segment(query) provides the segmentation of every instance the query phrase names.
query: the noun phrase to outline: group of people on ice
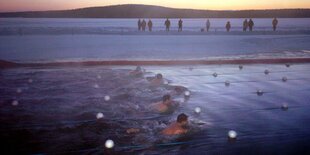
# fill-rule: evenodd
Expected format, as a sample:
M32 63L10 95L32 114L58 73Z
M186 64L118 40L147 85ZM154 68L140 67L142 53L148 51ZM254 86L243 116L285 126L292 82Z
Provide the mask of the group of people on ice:
M140 18L138 21L138 30L140 31L144 31L146 30L146 26L148 26L148 30L151 32L152 31L153 23L151 19L150 18L147 24L144 18L142 21ZM167 18L164 24L166 28L166 31L170 31L170 29L171 23L169 19ZM178 22L178 32L181 32L183 27L183 22L181 18Z
M143 20L139 19L138 22L138 30L140 31L144 31L146 30L146 26L148 26L148 30L151 32L152 31L153 23L150 18L147 24L143 18ZM246 32L248 28L250 30L248 31L253 31L254 23L255 22L251 19L249 19L249 22L246 18L243 23L243 31ZM166 29L164 29L168 32L170 31L171 23L171 21L167 18L164 23ZM278 23L277 17L272 20L272 23L273 31L276 31ZM181 19L179 19L178 24L178 32L181 32L183 29L183 20ZM206 28L201 30L204 31L204 30L208 32L209 32L211 25L211 23L209 19L207 19L206 24ZM232 28L230 21L228 21L225 27L227 32L230 32L231 26Z
M143 18L142 22L140 18L138 21L138 30L141 31L145 31L146 29L146 27L147 25L150 32L152 31L153 23L150 19L147 24L146 22Z

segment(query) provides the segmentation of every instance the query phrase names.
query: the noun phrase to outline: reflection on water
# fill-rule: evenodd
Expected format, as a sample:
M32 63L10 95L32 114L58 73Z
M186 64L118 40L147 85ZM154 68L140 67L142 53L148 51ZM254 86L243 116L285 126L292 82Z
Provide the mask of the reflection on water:
M123 154L230 154L278 154L307 153L310 139L310 117L308 113L309 107L310 75L309 64L287 66L283 65L244 65L241 71L237 65L182 66L164 67L151 66L145 67L147 71L145 77L150 77L158 73L163 74L169 85L155 86L150 84L146 78L129 76L129 68L135 67L114 67L110 68L100 67L54 68L25 68L6 70L0 70L0 107L1 139L7 140L4 146L13 153L22 152L28 154L38 153L85 154L116 153ZM191 132L187 135L175 137L167 137L160 135L160 131L176 118L179 113L186 113L191 120ZM163 95L168 93L172 94L174 99L181 102L181 106L172 114L162 115L153 112L148 108L149 104L160 101ZM112 139L115 145L113 150L103 149L107 139ZM236 131L236 138L232 140L228 139L229 130ZM140 132L133 134L125 132L130 128L138 128ZM257 90L262 90L262 95L257 95ZM174 86L185 86L189 91L180 87ZM287 78L286 82L282 81L283 76ZM264 74L265 70L269 70L269 74ZM183 95L187 96L186 101ZM217 72L217 76L212 75Z

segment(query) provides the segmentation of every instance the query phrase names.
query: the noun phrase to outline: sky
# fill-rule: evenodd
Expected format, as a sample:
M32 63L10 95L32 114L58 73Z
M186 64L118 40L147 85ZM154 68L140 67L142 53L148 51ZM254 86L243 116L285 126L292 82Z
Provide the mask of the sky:
M186 8L199 9L222 10L233 10L256 9L270 9L293 8L310 8L310 0L0 0L0 12L24 11L59 10L80 8L96 6L102 6L122 4L140 4L157 5L176 8Z

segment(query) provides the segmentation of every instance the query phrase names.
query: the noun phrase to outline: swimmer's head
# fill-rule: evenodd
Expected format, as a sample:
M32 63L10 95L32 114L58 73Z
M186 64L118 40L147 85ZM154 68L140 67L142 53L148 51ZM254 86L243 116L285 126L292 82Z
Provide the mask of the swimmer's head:
M177 119L177 123L181 124L182 125L187 125L188 123L188 116L186 114L182 113L183 114L178 115Z
M168 94L167 94L163 96L163 103L169 103L171 99L171 96Z
M138 71L142 71L142 68L139 66L137 66L135 70Z
M156 75L156 79L162 79L163 77L163 75L159 73L159 74Z

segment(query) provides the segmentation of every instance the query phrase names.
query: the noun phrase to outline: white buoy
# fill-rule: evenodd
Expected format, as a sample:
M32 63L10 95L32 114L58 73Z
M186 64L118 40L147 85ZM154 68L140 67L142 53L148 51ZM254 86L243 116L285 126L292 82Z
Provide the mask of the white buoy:
M22 93L22 89L21 88L17 88L16 91L18 93Z
M97 89L98 87L99 89L99 85L98 84L94 84L94 86L93 87Z
M105 146L106 148L110 149L114 147L114 141L109 139L107 141L106 139Z
M97 78L100 79L102 78L101 75L97 75Z
M228 138L232 139L236 139L237 137L237 135L236 131L232 130L231 129L228 133Z
M287 77L283 77L282 80L284 82L286 82L288 80Z
M228 87L230 86L230 82L228 81L229 80L225 81L225 86Z
M105 101L109 101L111 99L109 95L106 95L104 98Z
M219 75L215 72L214 74L213 72L213 76L216 77Z
M257 90L257 92L256 92L258 96L261 96L265 93L261 90Z
M13 100L12 103L13 106L18 106L19 102L17 100Z
M191 95L190 91L185 91L184 94L185 97L189 97Z
M200 107L196 107L194 110L196 114L200 114L201 112L201 108Z
M32 79L28 79L28 83L33 83L33 80Z
M264 71L265 75L267 75L271 72L268 70L266 70Z
M99 119L104 118L104 117L103 113L97 113L96 118Z
M166 85L170 84L169 83L169 81L165 80L162 82Z
M281 109L285 111L288 110L288 105L286 103L282 103L284 104L281 106Z

